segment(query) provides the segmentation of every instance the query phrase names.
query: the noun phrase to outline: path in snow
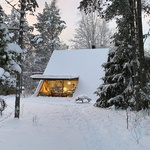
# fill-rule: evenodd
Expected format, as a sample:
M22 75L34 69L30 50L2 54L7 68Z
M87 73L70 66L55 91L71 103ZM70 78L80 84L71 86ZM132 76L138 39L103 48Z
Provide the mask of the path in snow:
M10 150L10 148L14 150L78 150L136 150L140 150L143 145L137 144L131 135L131 134L126 128L126 120L124 112L115 111L111 110L107 110L94 107L92 103L75 103L73 100L56 98L45 98L40 97L36 98L27 98L21 100L21 116L19 120L13 119L13 116L0 123L0 143L2 150ZM9 99L5 101L12 107L8 107L6 111L2 117L4 117L11 112L14 104L14 100ZM144 150L149 150L146 146Z

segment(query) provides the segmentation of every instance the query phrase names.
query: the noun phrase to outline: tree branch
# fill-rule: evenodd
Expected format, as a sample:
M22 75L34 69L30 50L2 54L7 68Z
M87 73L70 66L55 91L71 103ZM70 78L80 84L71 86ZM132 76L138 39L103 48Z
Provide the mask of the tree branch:
M14 5L13 5L7 0L5 0L7 3L8 4L13 8L20 13L20 11L14 7L16 6Z

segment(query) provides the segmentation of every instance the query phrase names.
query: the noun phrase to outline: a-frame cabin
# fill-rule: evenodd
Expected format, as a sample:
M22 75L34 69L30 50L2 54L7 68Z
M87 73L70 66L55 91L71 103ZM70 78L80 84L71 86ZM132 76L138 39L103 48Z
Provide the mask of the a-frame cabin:
M101 79L104 75L104 69L101 65L107 61L109 48L102 48L100 49L91 49L69 50L55 50L52 55L44 72L43 75L32 75L31 78L41 80L38 86L34 95L37 96L42 96L63 97L71 97L80 95L85 94L91 98L96 96L94 93L98 87L103 81Z

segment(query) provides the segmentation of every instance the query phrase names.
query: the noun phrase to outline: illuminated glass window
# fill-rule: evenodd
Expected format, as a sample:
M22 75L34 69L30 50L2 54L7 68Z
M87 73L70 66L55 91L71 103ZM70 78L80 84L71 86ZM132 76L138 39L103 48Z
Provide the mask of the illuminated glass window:
M60 97L72 97L74 92L75 92L78 82L78 78L76 79L52 79L44 80L39 92L38 96L45 96Z

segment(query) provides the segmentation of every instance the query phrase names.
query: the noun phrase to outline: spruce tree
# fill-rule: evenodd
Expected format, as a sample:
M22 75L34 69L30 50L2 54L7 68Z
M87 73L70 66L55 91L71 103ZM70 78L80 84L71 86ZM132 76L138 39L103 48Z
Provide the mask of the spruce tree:
M105 83L101 85L95 93L100 96L98 100L97 99L96 105L102 107L108 107L114 105L118 107L125 108L129 106L136 107L137 112L139 110L142 104L142 101L145 101L147 96L146 95L148 90L148 86L145 86L145 80L147 83L148 79L145 75L146 73L144 66L144 50L142 49L141 38L141 28L142 24L139 23L141 20L140 15L141 8L148 11L150 7L143 2L142 7L139 7L140 3L135 0L113 0L105 1L97 0L93 2L92 0L82 0L80 4L80 8L85 10L87 12L92 10L92 11L96 9L100 12L101 16L107 20L116 19L117 27L117 31L114 36L115 49L109 53L109 58L107 63L103 65L106 71L105 76L103 79Z
M38 21L35 25L35 27L39 33L39 35L35 36L34 41L35 39L36 55L35 65L39 67L34 69L37 71L43 72L52 53L56 48L57 50L60 42L59 36L61 33L64 28L65 30L65 21L61 20L60 14L59 11L61 11L57 8L56 4L56 0L53 0L50 5L46 2L45 3L45 8L43 9L43 13L39 13L37 16L37 21Z
M135 100L133 94L133 88L132 67L132 62L133 58L132 57L131 44L130 42L128 32L129 34L129 29L126 27L129 22L128 23L126 19L118 19L118 23L121 24L118 32L113 36L115 37L114 41L117 47L109 51L108 60L107 62L102 65L105 69L105 75L103 78L104 83L101 85L95 93L99 96L98 100L96 102L96 106L103 107L109 107L115 104L116 108L120 108L124 109L128 107L128 106L133 107L135 104Z
M8 52L7 54L6 49L8 41L7 36L6 25L4 23L4 13L2 8L0 5L0 71L1 69L0 75L1 73L0 78L0 84L2 84L4 76L5 76L4 74L7 68L8 62Z
M0 87L1 85L0 93L2 94L6 94L8 93L6 92L15 87L15 76L14 76L16 72L20 71L20 67L17 63L15 59L15 56L18 50L18 53L21 53L22 51L18 45L14 43L11 42L8 29L6 23L5 25L4 20L6 16L3 11L1 5L0 8L0 71Z

